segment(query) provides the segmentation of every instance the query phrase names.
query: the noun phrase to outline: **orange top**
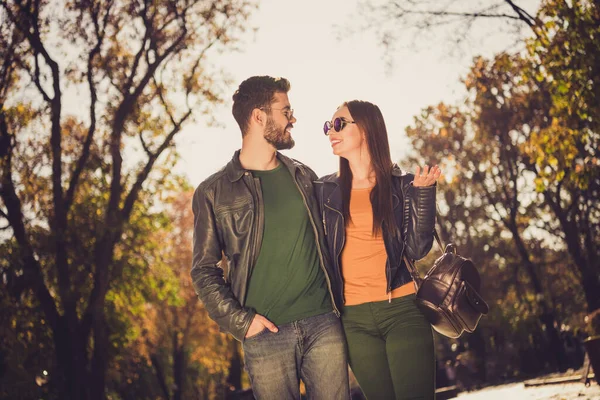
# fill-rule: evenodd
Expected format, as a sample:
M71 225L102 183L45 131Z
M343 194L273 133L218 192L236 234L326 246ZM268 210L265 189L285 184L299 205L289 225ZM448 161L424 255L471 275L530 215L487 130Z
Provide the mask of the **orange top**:
M380 233L376 236L372 236L373 215L370 197L371 188L353 189L351 193L350 208L351 221L346 228L346 235L345 244L341 256L341 266L344 284L345 305L355 305L370 302L381 301L390 299L386 286L386 265L387 257L383 237ZM401 297L416 292L412 281L391 291L391 298Z

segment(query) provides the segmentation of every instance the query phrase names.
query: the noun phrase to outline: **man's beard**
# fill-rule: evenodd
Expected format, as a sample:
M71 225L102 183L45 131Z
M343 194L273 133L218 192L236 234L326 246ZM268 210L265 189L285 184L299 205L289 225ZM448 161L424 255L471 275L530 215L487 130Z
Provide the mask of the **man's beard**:
M274 146L277 150L281 150L290 149L294 147L295 143L290 134L286 133L286 128L293 126L289 123L284 129L279 129L274 120L269 117L266 124L264 137L267 142Z

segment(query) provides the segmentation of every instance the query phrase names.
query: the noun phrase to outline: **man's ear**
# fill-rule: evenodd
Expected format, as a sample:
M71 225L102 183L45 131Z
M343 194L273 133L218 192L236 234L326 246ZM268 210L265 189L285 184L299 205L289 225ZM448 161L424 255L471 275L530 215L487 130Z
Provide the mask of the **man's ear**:
M266 113L258 108L254 108L251 114L251 122L253 122L263 127L266 122Z

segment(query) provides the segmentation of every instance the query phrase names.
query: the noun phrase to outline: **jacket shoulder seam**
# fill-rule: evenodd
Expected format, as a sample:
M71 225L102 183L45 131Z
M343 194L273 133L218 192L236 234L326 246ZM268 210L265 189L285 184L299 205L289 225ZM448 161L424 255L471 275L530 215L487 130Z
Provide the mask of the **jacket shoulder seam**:
M202 192L208 197L212 199L212 189L218 181L226 175L225 167L210 176L203 181L199 184L196 190Z

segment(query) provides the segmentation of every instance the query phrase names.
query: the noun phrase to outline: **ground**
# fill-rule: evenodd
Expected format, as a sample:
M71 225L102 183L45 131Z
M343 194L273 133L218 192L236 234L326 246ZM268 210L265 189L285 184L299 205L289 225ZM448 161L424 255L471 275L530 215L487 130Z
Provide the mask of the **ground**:
M591 386L587 387L582 383L554 384L532 387L525 387L523 383L516 383L486 388L478 391L461 393L457 398L459 400L568 400L572 399L585 400L600 400L600 386L593 381Z

